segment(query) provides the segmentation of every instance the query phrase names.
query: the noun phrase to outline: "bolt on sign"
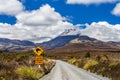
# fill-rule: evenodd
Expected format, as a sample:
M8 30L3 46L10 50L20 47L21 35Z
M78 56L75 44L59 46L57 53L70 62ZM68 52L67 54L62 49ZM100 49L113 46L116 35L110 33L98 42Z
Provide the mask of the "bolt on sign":
M34 53L39 56L43 53L43 49L42 48L38 46L38 48L37 46L34 50Z
M36 56L35 59L35 64L43 64L43 56Z

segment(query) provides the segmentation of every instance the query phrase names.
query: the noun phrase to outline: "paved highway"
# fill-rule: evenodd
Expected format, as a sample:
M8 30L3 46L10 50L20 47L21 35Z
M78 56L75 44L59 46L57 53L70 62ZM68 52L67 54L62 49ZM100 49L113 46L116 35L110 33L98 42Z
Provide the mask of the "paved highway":
M44 76L44 77L39 80L110 80L108 78L102 77L94 74L86 71L80 68L78 68L72 65L62 61L58 60L57 59L56 64L49 74Z

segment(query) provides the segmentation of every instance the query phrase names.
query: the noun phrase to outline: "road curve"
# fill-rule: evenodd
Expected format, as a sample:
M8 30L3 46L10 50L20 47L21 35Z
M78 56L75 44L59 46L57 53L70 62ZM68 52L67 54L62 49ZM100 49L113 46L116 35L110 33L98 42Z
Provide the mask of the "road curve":
M58 60L57 59L56 64L49 74L44 76L44 77L39 80L110 80L107 78L96 75L92 73L90 73L80 68L78 68L65 62Z

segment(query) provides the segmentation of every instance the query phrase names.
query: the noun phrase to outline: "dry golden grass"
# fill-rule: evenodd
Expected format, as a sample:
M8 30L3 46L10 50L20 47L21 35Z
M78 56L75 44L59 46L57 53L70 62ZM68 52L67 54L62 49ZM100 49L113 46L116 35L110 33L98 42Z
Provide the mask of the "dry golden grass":
M86 57L86 53L87 55L88 53L88 51L77 51L69 52L68 50L68 52L52 50L53 51L49 51L45 53L45 55L54 59L60 59L68 62L69 63L76 65L77 67L84 68L87 70L91 71L89 72L97 73L97 74L111 78L113 80L120 80L120 52L102 52L104 51L100 52L101 51L95 52L89 52L90 53L89 57ZM94 61L93 63L89 63L89 61L92 61L90 60ZM84 66L88 65L87 66L87 67Z
M16 53L10 52L12 53L0 53L0 80L37 80L41 77L47 73L51 70L55 63L54 61L47 58L44 59L44 65L39 68L38 65L35 65L34 56L35 58L34 53Z

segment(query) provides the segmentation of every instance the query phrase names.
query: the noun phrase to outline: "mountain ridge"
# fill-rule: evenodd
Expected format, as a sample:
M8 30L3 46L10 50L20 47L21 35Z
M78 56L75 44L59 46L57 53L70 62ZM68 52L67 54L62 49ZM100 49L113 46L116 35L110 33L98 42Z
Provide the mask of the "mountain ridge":
M74 48L78 49L83 48L83 50L87 50L85 49L92 50L99 50L97 49L102 50L100 49L104 50L113 49L118 49L119 51L120 47L120 42L116 42L112 41L106 42L99 40L90 37L85 35L81 35L79 31L76 31L76 29L69 29L71 30L66 30L66 31L60 34L60 35L53 39L49 41L41 43L35 43L30 41L24 40L9 39L5 38L0 38L0 49L2 50L11 51L15 50L16 51L20 51L31 50L33 47L41 45L40 46L43 48L49 50L58 48L59 50L62 46L64 51L64 49L67 49L67 47L71 47L71 49L76 49ZM79 47L76 47L77 46Z
M108 51L106 50L110 51L115 50L115 51L119 51L120 49L120 42L112 42L114 41L105 42L100 40L94 39L96 38L92 38L90 37L85 35L81 35L77 30L77 33L75 29L73 30L71 29L67 31L62 33L62 34L55 38L47 42L45 42L38 45L40 45L44 48L49 49L64 50L73 49L77 50L78 49L85 50L90 51L88 50L97 51L97 50L104 51ZM71 33L72 31L72 35Z
M30 49L29 48L36 46L34 45L36 44L30 41L24 40L9 39L5 38L0 38L0 49L4 51L26 51ZM26 49L27 50L25 50L25 49Z

